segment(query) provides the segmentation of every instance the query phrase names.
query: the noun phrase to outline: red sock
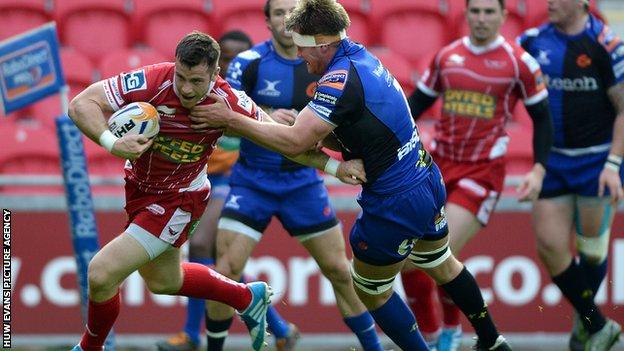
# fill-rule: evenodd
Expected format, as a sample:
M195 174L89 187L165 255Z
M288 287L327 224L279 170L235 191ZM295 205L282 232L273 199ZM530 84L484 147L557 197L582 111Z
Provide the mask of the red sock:
M439 288L438 291L439 298L441 302L443 310L443 315L444 325L447 327L456 327L460 325L460 319L461 311L443 289Z
M419 270L411 270L413 271L402 272L401 275L403 285L407 298L408 303L416 317L419 328L423 334L432 334L437 332L440 328L440 322L438 316L438 307L437 295L435 294L436 286L435 282L425 273Z
M183 282L182 286L176 295L179 295L203 299L213 300L227 304L240 311L245 309L250 303L252 298L251 291L247 288L245 284L238 283L226 277L203 265L195 263L182 263L183 275Z
M80 345L84 351L102 351L102 347L120 311L120 295L118 290L116 295L106 301L99 303L89 300L88 307L88 314L87 329L84 333L80 342Z

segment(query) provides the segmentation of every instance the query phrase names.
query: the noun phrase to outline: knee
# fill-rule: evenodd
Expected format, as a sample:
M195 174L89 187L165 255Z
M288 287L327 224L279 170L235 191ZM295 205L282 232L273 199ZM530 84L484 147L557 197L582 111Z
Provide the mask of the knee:
M379 294L372 294L362 290L356 285L354 287L357 295L361 302L362 302L368 311L377 309L385 304L393 293L393 289L387 290Z
M93 259L89 262L88 269L88 282L89 290L93 293L97 293L110 290L115 287L116 281L114 275L105 263L99 261L101 260Z
M227 255L223 255L218 258L216 262L215 269L219 273L231 279L237 280L241 277L246 263L246 260L233 259Z
M324 276L330 281L333 286L350 286L352 283L351 273L349 268L349 264L346 260L344 261L336 261L326 265L321 266L321 270Z

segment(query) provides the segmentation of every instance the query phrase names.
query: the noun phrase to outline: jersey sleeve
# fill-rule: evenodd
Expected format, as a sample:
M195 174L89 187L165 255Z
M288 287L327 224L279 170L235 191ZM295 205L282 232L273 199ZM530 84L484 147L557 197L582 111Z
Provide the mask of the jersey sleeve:
M253 62L261 58L261 54L252 49L251 50L247 50L237 55L230 64L225 78L232 88L250 93L254 88L256 80L256 74L253 68L256 67Z
M347 93L349 76L350 74L349 70L345 68L337 68L330 71L323 75L318 82L317 87L312 99L307 105L316 115L328 123L334 126L339 126L351 112L355 103L352 98L348 99Z
M608 88L614 85L624 82L624 44L620 38L607 26L605 25L602 31L598 37L598 41L605 49L609 57L608 61L609 65L605 70L605 87Z
M417 85L418 89L427 95L431 97L438 97L442 89L440 82L440 58L441 54L439 51L432 59L427 69L422 76Z
M159 86L163 83L162 78L164 75L163 70L164 64L159 65L153 65L142 67L138 69L122 73L102 81L104 88L106 97L110 105L115 112L123 106L132 102L145 101L149 101L153 97L154 91L157 91Z
M219 95L224 97L229 108L234 111L253 119L260 120L260 116L259 109L253 100L243 91L232 88L229 83L221 78L220 77L215 85L214 92Z
M548 96L548 91L545 84L545 80L539 64L530 54L525 51L518 48L517 57L518 55L518 86L517 90L519 95L523 100L525 105L528 106L535 104L547 98Z

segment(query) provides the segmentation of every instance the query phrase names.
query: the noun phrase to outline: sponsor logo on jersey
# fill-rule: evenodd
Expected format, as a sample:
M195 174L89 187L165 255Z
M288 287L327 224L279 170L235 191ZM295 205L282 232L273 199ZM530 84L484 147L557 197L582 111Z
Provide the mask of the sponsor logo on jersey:
M337 101L337 98L333 95L320 92L317 91L314 95L313 99L317 101L333 105L335 105Z
M549 89L557 90L561 90L569 92L580 92L595 91L599 89L599 85L597 80L593 77L589 77L585 76L578 78L570 79L572 78L558 78L560 77L552 78L548 75L544 75L546 84Z
M484 62L486 67L490 69L499 70L505 69L507 65L507 61L497 60L485 59Z
M281 81L282 80L270 81L266 79L262 79L266 85L264 89L259 90L257 94L259 95L271 97L278 97L282 94L281 93L280 91L276 89L276 87Z
M158 135L155 140L151 150L153 150L161 155L165 158L175 163L190 163L199 161L207 148L207 145L197 144L189 141Z
M311 109L317 113L322 117L328 119L332 112L333 111L328 108L317 104L311 101L308 105Z
M577 66L581 68L585 68L589 67L592 63L592 61L590 57L586 54L581 54L576 58L576 62Z
M152 213L156 215L162 215L165 213L165 209L161 206L157 204L152 204L146 207L146 209Z
M176 109L174 108L169 107L165 105L158 105L155 109L159 112L160 116L165 117L174 118L176 113Z
M242 109L249 114L251 114L253 109L254 103L244 91L236 90L237 89L232 89L232 90L237 97L238 98L237 105Z
M446 62L448 64L446 65L455 66L463 66L466 58L458 54L454 53L455 54L450 55Z
M418 147L420 140L419 136L418 131L417 129L414 129L413 133L409 141L402 146L402 147L397 150L397 154L398 160L400 160L412 151Z
M242 195L230 195L227 202L224 206L226 208L238 209L240 208L240 204L238 202L239 199L243 197Z
M550 54L550 50L545 50L539 49L538 51L538 55L536 59L540 65L550 65L551 63L550 59L548 55Z
M147 84L144 70L143 69L127 73L123 73L120 75L123 93L126 94L134 91L145 90L147 89Z
M496 106L497 99L494 96L474 91L449 89L444 92L443 105L443 110L447 113L470 117L489 119L493 118Z
M348 70L335 70L327 73L318 81L318 87L325 86L339 90L343 90L348 77Z

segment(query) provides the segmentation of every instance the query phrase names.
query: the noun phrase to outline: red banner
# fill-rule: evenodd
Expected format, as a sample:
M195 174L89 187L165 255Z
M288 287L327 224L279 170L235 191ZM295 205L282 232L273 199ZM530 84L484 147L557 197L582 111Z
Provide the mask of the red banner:
M570 326L571 309L545 273L536 256L535 239L530 226L530 214L525 212L507 213L493 215L492 223L469 244L462 255L470 270L475 274L500 329L506 332L567 332ZM79 334L83 329L75 273L75 263L71 246L67 215L63 212L17 212L13 213L12 288L12 327L14 336L25 334ZM246 270L269 282L276 292L275 305L282 314L308 333L333 333L348 332L336 307L331 287L321 275L318 267L298 242L287 235L274 220ZM185 298L152 295L136 273L127 280L122 289L123 308L115 329L117 333L168 334L181 329L184 316ZM603 312L624 323L624 236L616 230L624 225L624 216L617 215L611 247L609 276L597 298ZM101 212L96 216L102 243L106 242L121 231L126 215L120 212ZM338 213L346 228L350 228L355 219L356 213ZM241 324L236 322L235 331L242 332Z

